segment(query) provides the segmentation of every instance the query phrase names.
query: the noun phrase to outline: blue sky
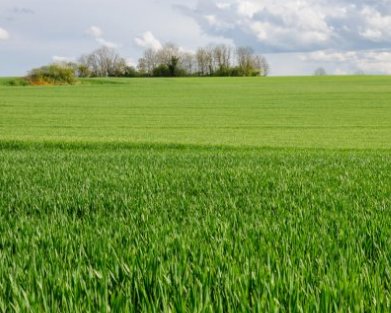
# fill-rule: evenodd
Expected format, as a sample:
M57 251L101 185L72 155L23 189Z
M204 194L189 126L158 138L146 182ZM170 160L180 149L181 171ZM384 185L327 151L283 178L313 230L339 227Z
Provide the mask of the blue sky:
M317 67L322 66L331 74L349 74L359 70L369 74L391 74L391 0L300 0L294 1L272 0L143 0L0 0L0 76L11 76L24 75L29 69L58 60L73 59L102 45L117 48L130 64L137 62L145 47L157 47L166 42L174 42L185 50L195 50L198 46L213 43L221 43L252 46L257 52L265 54L271 63L272 75L310 75Z

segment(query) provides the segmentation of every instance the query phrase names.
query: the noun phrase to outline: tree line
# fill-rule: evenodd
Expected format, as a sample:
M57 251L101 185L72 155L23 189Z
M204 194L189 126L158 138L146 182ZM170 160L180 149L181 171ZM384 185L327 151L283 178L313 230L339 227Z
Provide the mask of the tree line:
M147 48L139 60L137 66L129 66L124 58L114 49L106 47L102 47L90 53L83 55L75 62L57 62L50 65L31 70L26 79L32 83L40 85L49 84L74 84L77 78L106 77L179 77L198 76L202 77L213 76L268 76L271 68L265 57L255 53L251 47L234 47L226 45L210 45L198 48L195 52L188 52L184 51L174 44L168 43L157 49Z
M255 53L251 47L239 47L235 48L227 45L210 45L198 48L196 52L189 52L183 51L176 45L169 43L164 45L159 49L155 49L149 48L144 51L143 55L138 61L137 67L128 66L125 60L113 49L103 47L79 58L77 63L78 73L75 73L80 77L175 77L198 76L268 76L270 71L270 67L265 57Z
M270 72L270 67L265 57L255 53L251 47L234 47L227 45L210 45L198 48L195 53L183 51L173 44L165 44L161 49L154 49L150 48L145 50L143 56L138 60L137 70L140 76L157 77L205 76L268 76Z

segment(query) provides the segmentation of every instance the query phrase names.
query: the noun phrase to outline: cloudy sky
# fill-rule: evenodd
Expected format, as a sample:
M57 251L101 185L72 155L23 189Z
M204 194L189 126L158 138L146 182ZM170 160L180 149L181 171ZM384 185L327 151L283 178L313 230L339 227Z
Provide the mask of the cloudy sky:
M137 61L145 47L157 47L166 42L173 42L187 50L195 50L198 46L213 43L221 43L252 46L257 52L265 54L271 63L272 75L311 75L315 68L322 66L331 74L346 74L362 71L369 74L391 74L391 0L203 0L22 0L0 0L0 76L24 75L29 69L58 60L73 59L103 45L116 48L131 64Z

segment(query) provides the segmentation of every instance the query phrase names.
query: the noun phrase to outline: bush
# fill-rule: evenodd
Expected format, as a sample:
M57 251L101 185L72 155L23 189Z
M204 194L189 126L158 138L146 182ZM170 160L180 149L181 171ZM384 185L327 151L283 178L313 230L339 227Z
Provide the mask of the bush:
M62 65L55 64L51 64L51 65L31 70L26 79L32 85L72 85L76 83L76 80L74 72L72 68Z
M9 80L4 84L7 86L13 86L17 87L22 86L28 86L29 84L25 79L17 78Z
M156 77L170 77L171 75L169 67L166 65L164 65L162 64L153 69L153 76Z
M123 77L130 77L128 78L140 77L140 75L137 70L133 67L131 66L127 66L125 69L125 71L123 75Z

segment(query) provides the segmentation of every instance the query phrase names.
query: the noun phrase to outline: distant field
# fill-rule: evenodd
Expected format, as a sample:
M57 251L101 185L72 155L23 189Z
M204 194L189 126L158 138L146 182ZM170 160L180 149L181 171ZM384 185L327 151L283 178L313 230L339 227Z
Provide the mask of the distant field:
M269 147L350 148L391 148L391 77L369 77L279 78L171 79L130 79L86 80L82 86L70 87L28 87L0 88L0 140L112 141L148 143L169 143Z
M304 78L230 79L132 79L84 80L81 85L72 87L0 87L0 312L338 312L391 312L391 77L309 77Z

